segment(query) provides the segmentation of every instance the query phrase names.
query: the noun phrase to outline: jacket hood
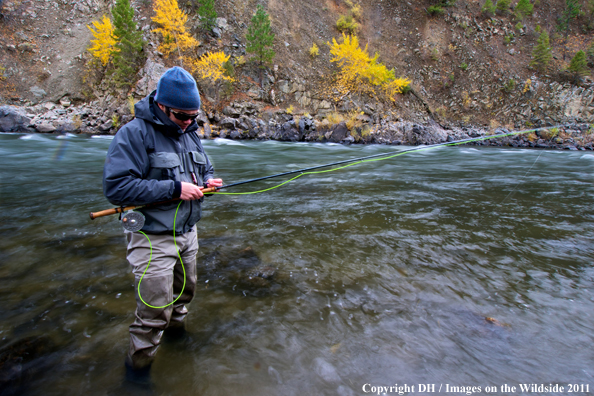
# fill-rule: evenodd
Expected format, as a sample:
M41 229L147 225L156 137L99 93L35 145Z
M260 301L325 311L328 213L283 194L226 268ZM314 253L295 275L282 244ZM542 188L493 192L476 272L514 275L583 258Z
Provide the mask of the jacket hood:
M154 97L157 91L153 91L152 93L135 104L134 108L135 110L135 117L146 121L155 125L157 129L161 130L165 129L170 133L180 135L184 133L192 132L198 129L197 123L195 121L187 127L185 131L184 131L176 124L172 121L162 112L158 108L154 101ZM162 116L160 118L156 111L160 112Z

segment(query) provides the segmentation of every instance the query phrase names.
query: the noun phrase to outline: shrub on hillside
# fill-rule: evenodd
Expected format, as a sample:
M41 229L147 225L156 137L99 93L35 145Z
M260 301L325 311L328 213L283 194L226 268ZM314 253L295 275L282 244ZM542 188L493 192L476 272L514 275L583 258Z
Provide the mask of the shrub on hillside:
M491 14L491 15L495 14L496 10L496 6L493 4L492 0L486 0L486 1L482 8L481 9L482 12L486 14Z
M350 34L351 35L356 34L359 28L359 24L357 23L352 15L342 15L338 20L336 26L338 31L342 33Z
M534 6L531 4L529 0L519 0L514 10L516 15L516 18L521 20L528 16L532 15Z

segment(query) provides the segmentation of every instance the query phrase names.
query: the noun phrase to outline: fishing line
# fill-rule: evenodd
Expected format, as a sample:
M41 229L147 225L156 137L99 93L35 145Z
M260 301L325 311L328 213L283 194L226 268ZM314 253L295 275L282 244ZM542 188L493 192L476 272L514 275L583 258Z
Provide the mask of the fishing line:
M555 128L560 126L548 127L525 130L475 138L471 138L450 142L441 143L422 147L416 147L406 150L395 152L378 154L364 157L341 161L329 164L321 165L283 173L245 181L223 186L216 188L219 190L225 188L281 176L298 173L298 175L276 185L271 187L255 191L231 193L217 191L204 193L211 195L248 195L261 193L273 190L289 183L305 175L326 173L336 171L360 164L386 160L401 156L412 152L416 152L440 147L455 146L475 142L530 133L538 130ZM140 285L150 265L152 258L152 245L149 236L142 231L138 231L146 237L149 242L150 250L149 260L138 284L138 295L141 301L150 308L161 309L172 305L182 296L186 283L186 271L176 241L175 228L175 224L179 208L184 201L182 200L177 206L174 218L173 231L174 244L183 269L184 277L184 282L181 290L177 298L170 303L163 306L154 306L145 302L140 293ZM339 167L323 170L314 170L341 164L346 164ZM542 154L541 152L524 177L530 172ZM506 197L502 203L513 193L519 184L519 182L512 192Z
M514 187L514 188L504 199L500 204L501 205L517 190L517 188L526 176L530 173L534 166L538 161L541 155L542 155L542 150L532 165L528 170L524 176L518 181Z
M138 286L138 295L141 301L150 308L159 309L165 308L175 303L182 295L185 288L186 282L186 273L182 258L177 245L176 242L175 226L177 215L179 208L184 201L180 201L176 209L173 226L173 234L174 244L182 267L184 276L184 280L182 288L177 298L170 303L162 306L154 306L149 304L145 302L141 295L140 291L141 283L148 269L152 259L152 244L148 235L141 231L138 231L146 237L149 243L150 251L149 260L145 269L139 281Z
M255 191L231 193L218 191L205 193L205 195L248 195L261 193L273 190L291 182L305 175L331 172L343 169L363 163L387 160L410 153L441 147L454 146L475 142L529 133L544 129L558 128L560 126L551 126L520 131L480 137L464 139L452 142L446 142L420 147L416 147L406 150L395 152L379 154L323 165L292 171L270 176L263 177L242 182L235 183L217 188L217 190L239 185L295 173L300 173L300 174L277 185L264 189ZM335 168L319 171L313 171L317 169L344 163L349 164Z

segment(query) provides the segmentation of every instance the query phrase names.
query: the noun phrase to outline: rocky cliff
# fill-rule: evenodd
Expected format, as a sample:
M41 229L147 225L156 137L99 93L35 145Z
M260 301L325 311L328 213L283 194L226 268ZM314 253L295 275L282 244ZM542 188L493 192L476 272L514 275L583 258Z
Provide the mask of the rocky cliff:
M413 131L449 130L451 136L471 130L489 133L498 128L517 129L563 124L568 132L581 131L587 135L594 120L594 89L589 76L577 85L562 71L575 51L587 48L593 40L591 32L583 32L583 21L575 20L571 26L569 40L554 34L552 44L554 60L547 73L539 73L528 66L539 28L555 31L555 16L562 12L564 1L539 1L533 14L518 24L511 13L486 17L481 12L482 1L459 0L439 16L430 16L426 9L435 1L403 2L380 0L360 2L359 37L370 53L378 52L382 63L395 69L397 75L412 79L412 92L396 97L395 101L382 101L363 95L333 95L328 88L335 72L326 43L341 35L336 28L337 19L348 12L348 2L337 0L292 2L288 0L246 1L224 0L217 2L218 26L207 34L200 30L193 1L179 1L190 17L191 30L201 42L198 52L222 50L234 59L238 80L231 95L221 100L215 92L203 91L206 106L200 122L205 136L268 138L299 140L406 143L417 144L426 140ZM179 61L164 57L157 50L159 39L153 32L152 1L138 0L132 3L137 12L136 19L146 41L147 61L136 77L137 84L128 91L115 92L100 84L89 87L83 80L91 35L87 25L110 11L114 1L92 0L74 1L6 0L2 4L3 17L0 23L0 56L2 60L1 103L1 129L55 132L115 133L117 127L133 117L126 98L133 97L137 100L151 91L162 72ZM274 62L266 71L260 85L258 68L236 61L247 58L245 34L256 4L263 4L269 13L276 36ZM320 47L320 56L311 57L308 49L315 43ZM536 136L520 144L536 145L540 139ZM437 132L427 143L446 139Z

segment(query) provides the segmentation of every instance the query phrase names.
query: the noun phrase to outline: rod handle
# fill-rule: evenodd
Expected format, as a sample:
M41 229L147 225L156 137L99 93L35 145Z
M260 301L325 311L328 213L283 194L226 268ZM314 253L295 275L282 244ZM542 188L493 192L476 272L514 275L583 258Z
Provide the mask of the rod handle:
M110 209L103 210L98 212L92 212L89 214L91 221L99 217L102 217L119 213L122 213L126 211L132 210L141 206L152 206L170 202L175 201L174 199L169 201L161 202L153 204L136 206L119 207ZM215 192L219 189L216 187L208 187L210 188L205 188L201 190L204 193L208 193Z
M203 194L206 193L217 192L219 188L217 187L208 187L210 188L206 188L201 190Z
M132 210L138 206L129 206L128 207L124 207L124 208L120 207L104 210L97 212L91 212L89 215L91 220L94 220L95 218L102 217L119 213L122 213L129 210Z

